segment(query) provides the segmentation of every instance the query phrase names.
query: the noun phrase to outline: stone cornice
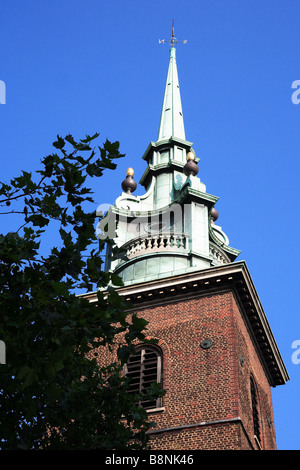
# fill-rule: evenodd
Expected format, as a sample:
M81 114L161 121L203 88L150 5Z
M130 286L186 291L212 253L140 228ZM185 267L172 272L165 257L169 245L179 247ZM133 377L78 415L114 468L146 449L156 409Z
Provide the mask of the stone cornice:
M170 172L175 170L179 171L183 171L184 163L172 159L172 160L166 163L162 163L154 165L150 164L148 165L140 179L139 184L144 185L146 184L146 180L151 176L156 175L161 173Z
M148 146L142 157L142 159L147 160L147 159L152 153L155 149L160 149L161 147L168 146L173 146L176 144L178 144L183 147L187 149L187 150L193 146L193 143L173 136L168 139L164 139L156 142L151 141Z
M219 199L218 197L205 192L200 191L196 189L191 188L188 184L186 184L181 191L181 192L180 196L176 199L175 203L181 204L185 202L186 201L197 201L198 203L206 205L210 209L212 208Z

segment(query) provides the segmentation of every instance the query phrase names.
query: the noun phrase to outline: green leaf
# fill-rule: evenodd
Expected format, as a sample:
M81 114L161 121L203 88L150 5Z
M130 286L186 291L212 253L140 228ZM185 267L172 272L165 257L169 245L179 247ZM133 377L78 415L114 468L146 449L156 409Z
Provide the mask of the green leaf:
M124 285L122 278L114 273L112 273L111 276L111 281L114 286L119 287Z
M58 134L57 136L57 141L53 142L53 146L58 149L60 149L64 148L65 144L64 138L63 140Z
M28 222L32 222L34 226L44 227L48 225L50 220L43 215L41 214L33 214L29 216L28 215L27 220Z
M90 137L88 134L86 137L86 139L81 139L80 142L84 143L88 143L93 140L97 138L100 134L96 133L94 135Z
M109 295L108 300L109 304L114 307L120 307L122 303L122 298L116 291L112 290Z
M17 379L22 380L29 374L31 370L29 366L26 365L22 367L19 371L17 375Z
M132 323L136 330L142 331L146 327L149 322L141 317L138 317L137 314L133 314L132 317Z

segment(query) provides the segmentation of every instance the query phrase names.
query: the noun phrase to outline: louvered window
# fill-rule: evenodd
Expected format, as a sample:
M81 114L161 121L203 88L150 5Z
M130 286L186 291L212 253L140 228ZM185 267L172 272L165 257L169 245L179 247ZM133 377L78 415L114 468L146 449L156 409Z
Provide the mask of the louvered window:
M250 380L251 395L252 407L253 422L254 430L254 434L259 442L261 442L260 433L259 417L258 410L258 404L256 390L254 382L252 378Z
M125 369L125 373L130 380L129 385L129 393L136 394L146 394L147 388L148 390L153 382L161 383L162 375L162 364L160 351L156 348L149 346L145 346L137 348L136 353L130 356ZM161 406L161 400L160 398L156 400L143 400L138 403L145 409L157 408Z

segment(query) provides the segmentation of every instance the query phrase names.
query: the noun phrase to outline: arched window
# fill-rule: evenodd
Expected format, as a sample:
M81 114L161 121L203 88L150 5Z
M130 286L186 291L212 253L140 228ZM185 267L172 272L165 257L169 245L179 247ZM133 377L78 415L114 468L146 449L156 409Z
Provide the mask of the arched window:
M162 355L159 348L148 345L143 345L136 348L136 353L130 356L126 365L125 370L126 376L130 378L129 387L129 393L138 394L138 393L145 394L153 382L162 383ZM156 400L146 400L139 402L139 405L146 409L157 408L161 406L161 397Z
M261 444L260 426L259 423L258 402L257 398L256 387L254 381L252 377L250 377L250 388L251 392L252 412L254 431L254 435Z

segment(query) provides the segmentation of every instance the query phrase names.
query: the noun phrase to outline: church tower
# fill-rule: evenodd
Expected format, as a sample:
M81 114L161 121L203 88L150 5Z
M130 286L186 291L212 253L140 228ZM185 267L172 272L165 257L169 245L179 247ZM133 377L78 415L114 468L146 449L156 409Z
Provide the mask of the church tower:
M158 401L141 403L158 425L150 432L152 449L166 450L215 449L276 449L276 442L272 407L271 388L285 383L289 378L245 261L236 261L240 251L230 246L227 236L218 224L217 197L206 192L205 184L199 179L199 161L193 149L193 143L186 140L176 59L176 40L173 27L170 43L170 54L157 140L149 144L143 156L147 167L139 182L145 189L144 195L134 195L137 185L134 179L134 172L130 167L122 184L123 191L111 207L102 225L108 227L115 244L125 255L113 260L108 249L106 269L114 272L122 278L124 285L117 290L131 305L133 310L149 321L148 336L159 339L157 346L137 345L137 352L127 364L127 374L131 377L132 391L141 391L154 381L160 382L167 394Z

